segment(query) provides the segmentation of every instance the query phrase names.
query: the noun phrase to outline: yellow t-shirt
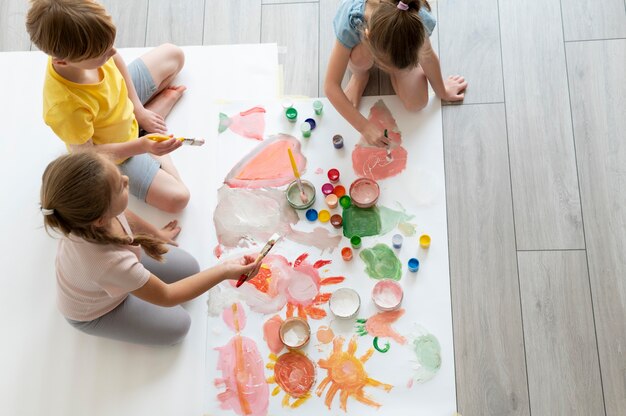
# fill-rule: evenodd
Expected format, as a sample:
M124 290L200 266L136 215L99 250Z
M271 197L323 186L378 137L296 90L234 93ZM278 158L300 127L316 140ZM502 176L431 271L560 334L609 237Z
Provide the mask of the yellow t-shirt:
M59 75L55 70L49 58L48 62L44 86L44 121L67 146L84 144L92 137L94 145L126 142L138 138L138 124L134 115L134 107L128 96L127 86L112 57L99 70L101 81L95 84L80 84L69 81Z

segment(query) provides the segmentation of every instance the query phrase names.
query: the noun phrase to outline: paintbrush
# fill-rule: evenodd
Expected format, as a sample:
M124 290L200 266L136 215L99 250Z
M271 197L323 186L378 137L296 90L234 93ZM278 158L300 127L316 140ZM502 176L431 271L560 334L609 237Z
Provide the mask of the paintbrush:
M393 160L392 159L391 150L391 143L390 141L387 145L386 154L386 159L389 161ZM388 131L386 128L384 131L384 135L387 139L388 137Z
M271 249L278 241L281 237L278 233L274 233L262 249L259 254L255 262L256 263L260 262L269 252ZM241 286L250 276L247 272L246 274L242 274L236 284L237 288Z
M300 197L303 204L307 204L309 201L309 199L305 192L301 181L299 172L297 168L296 162L292 153L291 148L288 148L288 152L290 160L294 175L295 175L297 184L300 192Z
M172 137L168 135L153 133L144 136L152 140L158 142L166 141L173 138L180 141L184 144L195 146L202 146L205 142L205 140L201 138L194 138L176 137Z

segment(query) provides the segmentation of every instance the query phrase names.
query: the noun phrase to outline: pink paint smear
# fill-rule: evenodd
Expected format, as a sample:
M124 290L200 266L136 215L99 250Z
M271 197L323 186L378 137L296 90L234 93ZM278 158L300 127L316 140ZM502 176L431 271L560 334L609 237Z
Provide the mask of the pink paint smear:
M391 159L387 158L387 148L371 147L361 138L360 142L356 145L352 153L353 168L357 176L361 177L365 177L376 180L383 179L398 175L406 168L407 158L407 151L401 146L402 142L401 135L399 131L395 120L382 100L378 100L370 109L369 120L379 126L382 130L387 129L389 138L391 142Z
M241 136L258 140L263 140L263 136L265 128L265 109L261 107L254 107L248 110L229 117L221 112L220 115L220 122L218 130L220 134L227 129L228 129Z

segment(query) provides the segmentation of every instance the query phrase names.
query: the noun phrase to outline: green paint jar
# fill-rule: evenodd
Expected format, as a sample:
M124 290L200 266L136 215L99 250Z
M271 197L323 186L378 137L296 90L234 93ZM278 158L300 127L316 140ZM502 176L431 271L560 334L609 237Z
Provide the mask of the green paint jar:
M310 138L311 136L311 125L307 122L303 122L305 123L302 123L300 128L302 133L302 136L305 138Z
M287 119L291 122L295 122L297 119L298 113L296 109L292 107L285 109L285 115Z
M356 235L352 237L351 237L350 241L353 248L357 249L361 247L362 242L361 237L360 237Z
M348 195L344 195L339 199L339 203L341 206L341 207L345 209L350 207L351 205L351 199Z
M313 102L313 108L314 110L316 115L321 115L323 110L323 104L321 101L317 100Z

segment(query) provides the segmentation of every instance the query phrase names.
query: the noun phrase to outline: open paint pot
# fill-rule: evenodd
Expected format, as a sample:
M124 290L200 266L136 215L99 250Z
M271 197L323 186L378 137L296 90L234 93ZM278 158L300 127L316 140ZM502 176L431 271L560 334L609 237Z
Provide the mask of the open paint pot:
M335 149L339 149L343 148L344 144L344 141L342 136L337 134L338 135L334 135L332 139L333 145Z
M333 193L339 198L340 198L343 196L345 196L346 192L345 187L341 185L338 185L334 187Z
M308 221L309 220L311 222L315 222L318 218L318 211L314 209L308 209L305 214Z
M326 183L322 185L322 193L325 195L329 195L333 193L334 187L331 183Z
M330 218L330 222L333 227L338 229L342 227L343 222L343 218L342 217L340 214L333 214Z
M409 271L414 273L418 271L419 269L419 260L416 258L410 258L408 261L408 269Z
M348 261L352 260L353 256L353 252L351 248L349 247L343 247L341 251L342 258L344 261Z
M397 309L400 307L403 297L403 289L396 281L389 279L384 279L377 282L372 291L372 299L377 308L383 311L392 311Z
M341 206L341 207L345 209L350 207L351 205L351 198L347 195L345 195L341 197L340 196L339 203Z
M337 208L338 203L338 199L336 195L332 194L330 194L326 196L325 201L328 206L330 209L334 209Z
M301 198L300 191L298 186L297 181L293 181L287 188L286 193L287 201L293 208L298 209L307 209L314 203L315 199L315 188L311 182L305 180L301 180L304 192L308 198L308 202L303 203Z
M424 234L419 237L420 246L423 248L429 248L431 242L431 238L429 235L425 234Z
M332 168L328 170L327 175L331 183L335 183L339 180L340 176L340 174L339 170L335 168Z
M360 178L354 181L350 187L350 195L352 203L359 208L369 208L377 203L380 193L380 188L376 182L367 178Z
M295 349L300 348L307 344L310 338L311 332L310 326L304 319L297 317L287 318L280 326L279 331L279 336L282 343L288 348Z
M332 293L329 303L329 307L332 313L337 317L343 319L350 319L356 316L360 308L361 299L355 290L348 288L341 288Z

